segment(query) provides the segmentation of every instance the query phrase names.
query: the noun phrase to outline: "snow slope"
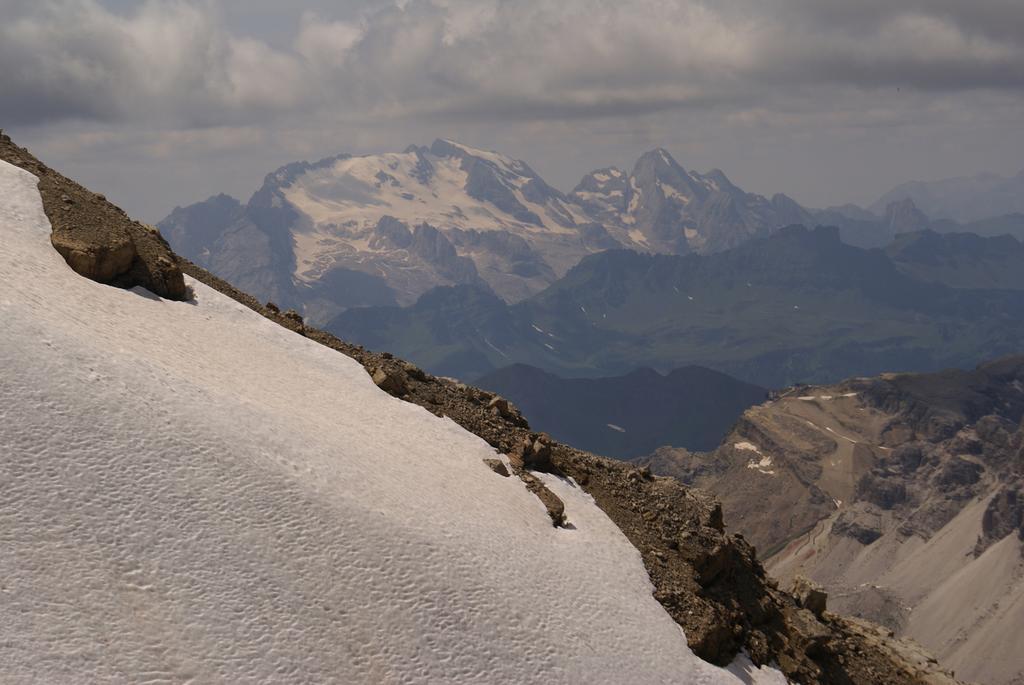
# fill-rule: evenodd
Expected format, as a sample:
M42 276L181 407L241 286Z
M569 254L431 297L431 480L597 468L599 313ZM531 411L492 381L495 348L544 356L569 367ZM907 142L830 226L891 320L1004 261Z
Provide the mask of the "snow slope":
M738 664L726 672L694 657L677 626L655 601L638 553L587 496L570 484L548 481L565 500L574 529L552 529L543 505L515 479L499 477L480 461L494 452L462 428L378 391L358 363L282 328L194 281L195 301L180 303L101 285L75 275L49 245L49 228L32 175L0 161L0 603L0 682L660 682L725 683L782 677Z

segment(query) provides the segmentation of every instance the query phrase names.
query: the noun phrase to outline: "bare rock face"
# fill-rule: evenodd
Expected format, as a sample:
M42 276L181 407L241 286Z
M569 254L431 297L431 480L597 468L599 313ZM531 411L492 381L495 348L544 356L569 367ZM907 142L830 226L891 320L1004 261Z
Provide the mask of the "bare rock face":
M530 434L524 437L512 453L512 457L528 469L546 472L550 472L553 468L551 460L551 438L546 434Z
M131 219L102 195L95 194L44 165L26 150L13 144L9 137L0 132L0 159L37 175L44 208L52 227L51 242L73 270L86 277L99 282L125 288L140 286L162 297L183 301L188 295L178 260L158 231Z
M389 371L382 367L374 370L371 377L376 385L389 394L396 396L403 396L407 391L407 386L404 378L399 371L395 370Z
M1015 532L1020 540L1024 540L1024 496L1019 486L1006 486L991 499L982 517L982 533L975 547L975 555L978 556L994 543Z
M864 509L854 507L839 513L832 527L832 532L837 535L847 536L856 540L863 545L870 545L882 536L882 532L877 523L878 517L870 514L866 515Z

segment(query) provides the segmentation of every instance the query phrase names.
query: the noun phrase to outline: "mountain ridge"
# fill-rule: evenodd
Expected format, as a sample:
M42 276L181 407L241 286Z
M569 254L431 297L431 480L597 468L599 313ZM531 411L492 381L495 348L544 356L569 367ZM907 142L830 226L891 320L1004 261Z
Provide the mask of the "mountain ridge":
M690 364L706 366L754 384L771 387L900 369L927 371L953 365L974 365L981 359L1019 350L1012 328L1024 313L1024 296L1020 291L986 289L988 282L946 284L922 280L884 251L861 249L841 242L836 228L791 227L717 254L673 256L613 250L589 256L546 290L514 306L474 293L466 287L433 291L409 308L364 308L343 313L327 326L343 337L395 351L438 373L471 379L518 361L567 377L622 374L641 364L663 370Z
M301 309L311 319L322 322L346 308L391 302L408 305L428 289L440 285L485 284L511 303L521 300L550 285L587 254L623 247L652 252L713 252L768 233L793 220L811 217L794 201L780 194L770 199L740 190L718 169L702 175L684 170L663 147L642 155L629 174L610 167L587 175L568 195L550 186L523 161L440 138L429 146L408 146L403 152L356 156L345 154L285 165L267 175L261 188L239 209L220 196L176 210L157 225L182 254L263 298ZM407 231L429 230L434 248L420 252L389 239L397 222ZM343 272L342 283L362 282L353 292L330 285Z
M699 366L677 368L664 375L650 368L638 368L622 376L590 379L563 379L537 368L522 364L513 364L476 379L473 384L508 398L531 419L535 427L568 444L598 454L623 459L645 454L662 445L674 445L696 450L713 448L745 409L762 401L767 395L767 389L740 382L725 375Z

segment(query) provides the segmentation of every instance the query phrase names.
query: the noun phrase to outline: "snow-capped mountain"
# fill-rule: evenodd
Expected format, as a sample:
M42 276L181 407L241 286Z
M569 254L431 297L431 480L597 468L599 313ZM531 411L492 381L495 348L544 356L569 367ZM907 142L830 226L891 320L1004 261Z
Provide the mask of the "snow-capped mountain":
M313 321L323 322L350 306L392 304L408 305L434 286L470 284L489 288L508 302L517 302L549 286L587 255L615 247L674 254L719 251L787 224L812 220L805 210L784 195L769 199L740 190L719 170L703 175L685 171L662 148L643 155L630 175L612 167L590 173L569 196L553 188L524 162L447 140L437 140L429 147L410 146L404 152L360 156L342 155L315 162L292 163L267 176L264 185L245 206L223 195L176 211L158 225L178 252L261 298L301 308Z
M430 147L409 147L404 153L334 158L295 174L280 177L280 195L304 216L305 225L295 233L296 275L301 282L313 282L337 264L345 264L353 247L363 260L385 254L384 263L390 260L395 249L421 254L409 240L421 226L437 227L459 255L469 255L484 279L512 299L519 299L572 267L588 251L579 229L589 218L524 163L496 153L470 148L450 141L438 140ZM453 281L465 283L473 269L468 268L462 278L450 277Z
M140 288L121 290L76 275L53 248L36 176L0 161L0 364L1 526L5 548L0 558L0 680L7 682L690 682L697 683L782 682L780 673L737 664L731 673L695 657L678 626L653 597L641 555L588 495L565 480L543 477L565 503L573 528L553 528L544 507L517 479L498 477L482 460L497 456L485 442L451 422L382 392L356 361L290 331L190 278L194 298L185 303L162 299Z
M523 161L439 139L429 147L410 146L404 152L362 156L341 155L316 162L290 164L267 176L263 188L216 231L208 229L211 223L223 222L223 196L174 212L159 225L176 247L200 264L262 296L304 306L314 319L348 306L380 303L381 298L406 305L436 285L471 284L488 286L508 300L517 301L549 285L587 254L612 247L621 247L577 205L545 182ZM255 277L254 264L273 275ZM204 244L196 244L195 235L207 236Z
M727 249L786 225L814 221L807 211L785 195L777 195L770 199L738 189L720 170L713 170L704 175L684 170L666 150L660 148L642 155L630 174L614 167L597 170L584 177L570 196L622 242L639 244L647 251L675 254L690 252L708 253Z

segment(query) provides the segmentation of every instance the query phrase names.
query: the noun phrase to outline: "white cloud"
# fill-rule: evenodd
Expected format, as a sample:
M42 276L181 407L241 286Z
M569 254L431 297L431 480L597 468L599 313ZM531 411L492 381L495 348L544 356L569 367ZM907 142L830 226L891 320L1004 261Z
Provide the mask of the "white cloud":
M304 11L301 18L301 27L295 42L297 51L313 66L332 69L343 69L347 58L351 50L362 38L366 28L350 22L325 20L312 11Z

